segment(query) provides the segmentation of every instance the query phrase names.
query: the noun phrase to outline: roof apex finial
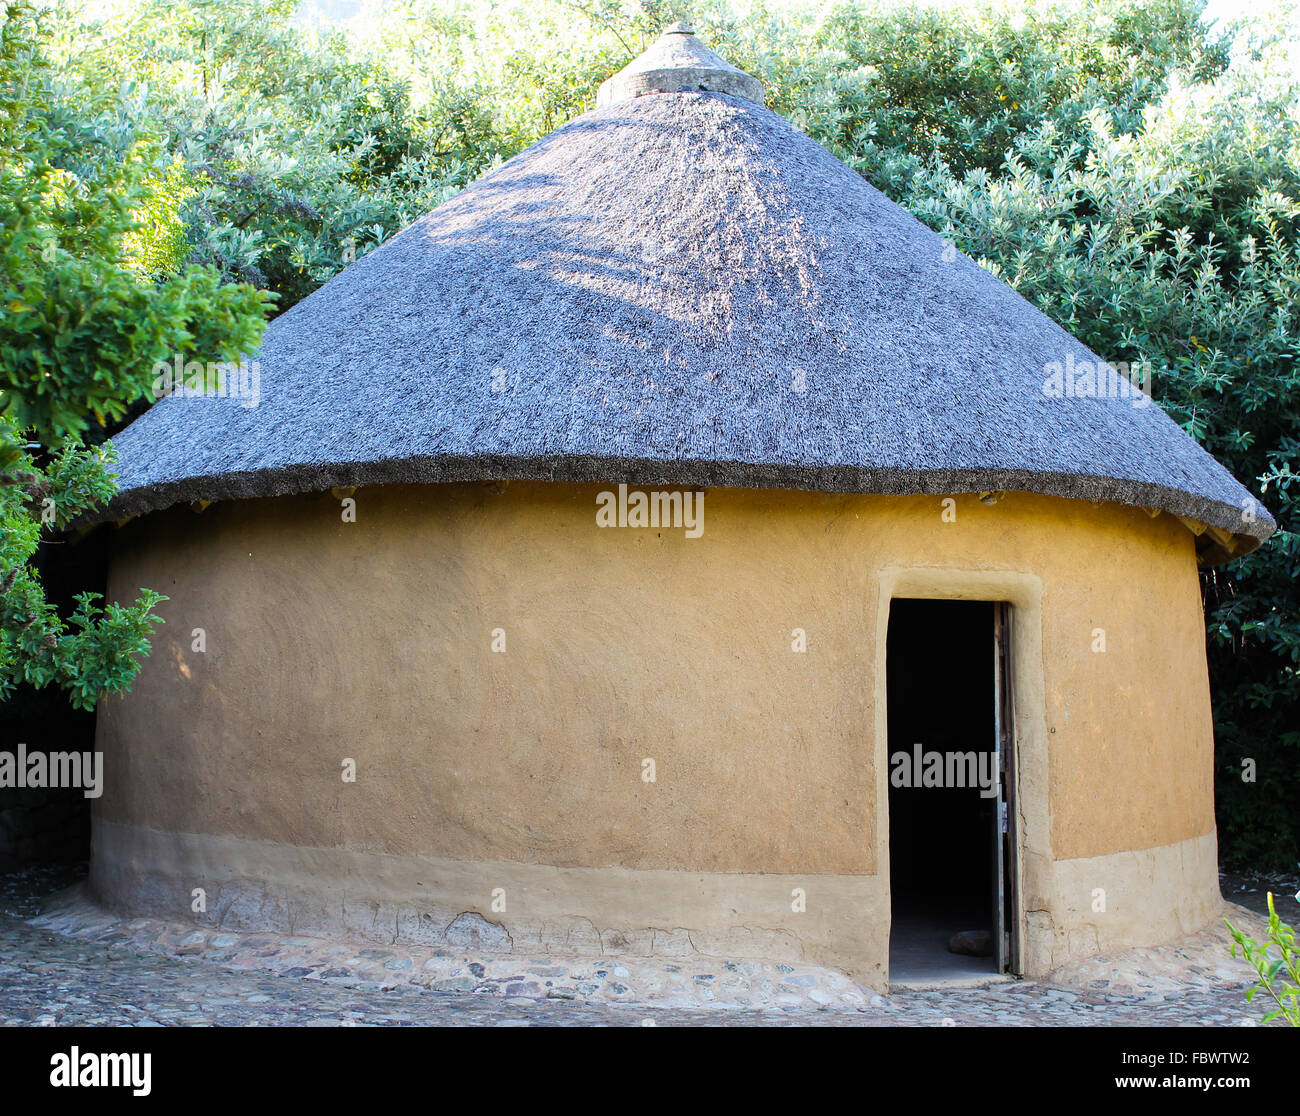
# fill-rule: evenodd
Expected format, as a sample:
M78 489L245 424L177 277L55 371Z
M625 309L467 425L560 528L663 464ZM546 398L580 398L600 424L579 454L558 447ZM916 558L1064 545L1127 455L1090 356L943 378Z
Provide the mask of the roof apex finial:
M623 69L602 83L597 92L597 106L601 107L655 93L702 92L719 92L764 103L764 87L758 79L730 64L699 41L689 23L681 20L666 29L655 43Z

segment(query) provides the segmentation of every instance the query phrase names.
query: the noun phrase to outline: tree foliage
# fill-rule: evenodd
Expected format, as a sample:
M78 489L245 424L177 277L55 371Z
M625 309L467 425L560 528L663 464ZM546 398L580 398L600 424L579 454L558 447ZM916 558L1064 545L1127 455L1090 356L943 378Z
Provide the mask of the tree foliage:
M177 265L183 228L170 200L183 194L148 123L144 98L117 88L106 91L51 63L45 52L50 34L33 8L20 4L6 7L0 29L0 469L0 699L20 684L60 687L77 708L92 708L100 695L126 689L139 667L135 657L146 652L159 595L144 589L134 605L99 606L97 594L80 593L68 618L45 596L37 554L44 534L57 532L112 496L111 444L87 448L81 436L123 415L151 388L153 362L179 354L201 353L208 360L228 359L256 345L268 296L252 287L223 284L214 268Z

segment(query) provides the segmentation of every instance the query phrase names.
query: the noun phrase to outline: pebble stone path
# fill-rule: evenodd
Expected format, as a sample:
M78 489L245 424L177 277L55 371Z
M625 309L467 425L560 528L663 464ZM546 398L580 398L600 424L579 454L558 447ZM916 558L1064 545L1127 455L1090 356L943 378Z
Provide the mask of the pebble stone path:
M426 990L407 983L388 988L319 979L319 974L230 969L203 957L155 952L132 942L122 923L93 940L54 932L29 920L37 905L30 893L42 883L28 874L20 886L0 891L0 1025L108 1025L155 1026L202 1025L381 1026L385 1025L552 1026L645 1026L649 1025L830 1026L1250 1026L1263 1014L1245 1002L1240 985L1223 983L1155 993L1054 986L1028 980L976 989L895 992L886 997L867 993L858 1007L803 1005L761 1009L671 1007ZM537 960L559 970L576 963L549 958Z

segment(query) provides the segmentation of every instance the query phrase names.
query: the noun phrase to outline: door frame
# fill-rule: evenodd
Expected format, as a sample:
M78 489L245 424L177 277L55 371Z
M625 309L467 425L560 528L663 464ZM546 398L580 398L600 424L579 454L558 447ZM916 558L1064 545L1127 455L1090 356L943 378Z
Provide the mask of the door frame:
M995 778L997 789L995 800L993 844L994 876L992 891L994 951L997 972L1023 976L1019 950L1020 928L1018 827L1016 816L1016 743L1013 688L1014 606L1006 602L993 602L994 745L996 752Z
M1008 783L1012 786L1014 818L1008 820L1014 833L1007 968L1013 974L1026 975L1026 954L1034 954L1037 935L1050 935L1050 925L1039 927L1028 923L1023 896L1035 893L1051 863L1048 773L1042 657L1042 582L1035 576L1014 571L974 570L950 567L887 567L879 573L878 591L874 726L876 782L876 866L884 884L885 904L890 924L886 931L884 966L888 980L888 938L892 928L892 893L890 889L887 682L887 640L891 601L896 598L981 601L1008 605L1013 619L1013 651L1006 663L1006 698L1011 712Z

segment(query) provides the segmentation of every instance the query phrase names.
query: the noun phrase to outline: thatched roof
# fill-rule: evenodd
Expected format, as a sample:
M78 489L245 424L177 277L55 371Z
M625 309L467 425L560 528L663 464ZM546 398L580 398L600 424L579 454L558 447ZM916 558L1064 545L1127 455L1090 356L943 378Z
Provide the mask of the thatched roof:
M1212 561L1251 549L1275 529L1266 511L1242 517L1251 495L1156 406L1135 406L1132 398L1056 398L1043 392L1050 364L1098 360L1082 344L784 120L748 97L712 90L657 92L643 84L552 133L355 263L268 326L260 354L260 402L168 397L118 436L122 487L110 514L135 514L194 499L242 498L374 483L516 478L893 493L1017 490L1158 508L1196 523Z

